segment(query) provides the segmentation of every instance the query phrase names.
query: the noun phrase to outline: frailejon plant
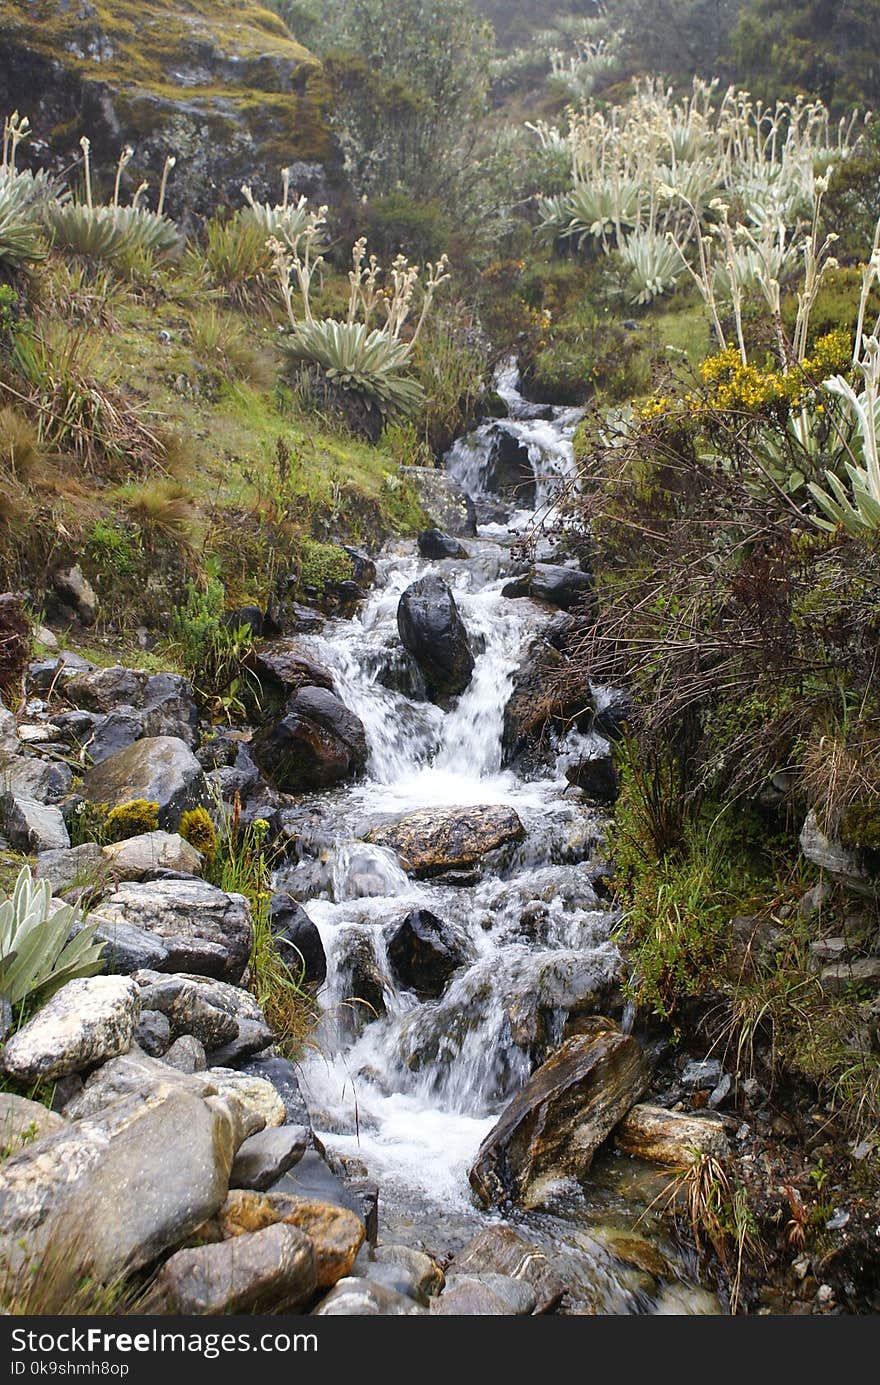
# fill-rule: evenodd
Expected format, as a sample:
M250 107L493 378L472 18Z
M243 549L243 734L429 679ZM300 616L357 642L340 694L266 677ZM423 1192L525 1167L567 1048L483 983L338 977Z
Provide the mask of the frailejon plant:
M824 472L831 494L815 483L810 483L809 490L825 517L817 516L813 521L820 527L831 531L840 524L855 538L863 538L880 531L880 340L874 335L864 340L863 359L858 363L865 387L858 393L844 376L836 375L825 382L825 389L842 399L856 423L858 447L861 463L854 455L844 463L850 484L850 493L840 477L830 470Z
M120 177L133 154L129 145L122 151L117 166L113 201L106 205L94 203L91 179L90 142L85 136L79 141L84 154L85 202L47 202L43 214L53 245L84 258L114 262L123 257L151 256L156 259L166 258L179 251L182 242L178 228L164 214L164 202L169 174L177 162L173 156L167 156L163 169L156 212L140 206L140 200L146 190L147 184L141 183L128 206L119 205Z
M84 923L81 907L53 903L51 886L48 881L35 881L26 865L19 874L12 892L0 905L0 991L15 1008L27 1001L43 1002L70 980L95 975L102 967L103 944L95 941L96 923Z
M251 188L246 184L240 189L248 206L239 212L238 216L244 224L255 224L265 239L274 238L293 247L306 229L309 221L310 211L307 198L303 195L295 202L290 202L290 168L282 168L283 195L281 204L259 203L254 198Z
M401 255L384 271L374 256L367 257L365 239L358 240L353 249L348 308L345 320L314 318L311 302L311 285L323 262L319 246L326 215L326 207L309 213L306 223L290 245L275 238L269 239L277 281L291 329L283 348L292 363L316 370L332 390L355 396L384 423L405 419L417 411L424 397L420 384L405 373L439 287L449 278L447 256L427 266L419 315L410 336L403 335L415 308L415 293L420 281L420 270ZM298 288L304 316L298 318L294 304L294 288Z
M4 121L0 177L0 272L12 273L44 257L42 233L37 207L36 191L40 186L31 175L18 173L15 162L18 145L29 135L29 122L15 112Z

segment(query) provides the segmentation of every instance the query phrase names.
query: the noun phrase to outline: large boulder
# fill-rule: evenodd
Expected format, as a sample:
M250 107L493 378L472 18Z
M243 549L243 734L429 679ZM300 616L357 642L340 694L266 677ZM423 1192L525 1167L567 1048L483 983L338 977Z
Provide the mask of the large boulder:
M563 655L542 637L538 637L531 645L514 676L510 696L505 706L502 733L502 751L505 764L509 764L528 748L554 710L548 694L553 677L563 665Z
M118 976L95 976L68 981L8 1042L2 1056L3 1067L9 1076L22 1083L55 1079L94 1066L128 1051L140 1016L140 992L134 980Z
M454 1266L457 1273L497 1273L521 1280L530 1286L536 1298L535 1314L550 1313L558 1306L566 1292L566 1284L553 1267L544 1252L526 1240L513 1227L502 1225L490 1225L481 1230L455 1257Z
M34 800L41 803L56 803L68 793L74 775L68 764L26 755L6 755L0 752L0 785L4 791L20 798Z
M302 1158L308 1144L308 1132L305 1127L286 1125L278 1127L268 1127L247 1138L238 1150L233 1166L230 1180L232 1188L265 1191Z
M729 1152L724 1125L720 1118L711 1114L690 1115L646 1104L635 1104L616 1128L615 1143L623 1152L651 1162L673 1167L684 1167L696 1161L703 1153L723 1160Z
M476 532L476 513L473 501L447 472L438 468L406 467L406 477L415 490L422 508L432 526L454 537L474 536Z
M138 736L154 737L171 736L184 740L191 747L197 743L199 717L192 686L183 676L169 673L153 674L119 665L74 674L65 684L65 696L78 707L97 713L123 718L138 728ZM95 724L104 731L104 741L108 740L105 720Z
M415 876L426 876L471 867L489 852L509 843L522 840L526 831L515 809L499 806L479 806L426 809L408 815L395 823L374 829L367 838L375 844L389 847L396 852L404 869Z
M206 859L197 849L177 834L159 830L133 837L102 847L102 856L108 872L120 880L138 881L157 870L165 870L191 875L201 875Z
M411 911L398 925L393 926L388 936L386 949L389 963L396 980L404 987L413 991L422 999L436 998L442 993L452 974L467 961L467 953L460 940L444 922L428 910L418 909Z
M181 1087L165 1087L117 1101L91 1119L69 1122L64 1128L6 1160L0 1168L0 1256L18 1267L28 1255L37 1259L47 1244L73 1276L88 1270L104 1281L153 1262L162 1252L181 1243L221 1206L226 1196L235 1143L234 1120L227 1104L213 1096L205 1099Z
M467 551L455 537L444 533L440 529L434 528L423 531L418 537L418 547L420 555L428 560L464 559L468 557Z
M535 562L526 573L505 585L501 593L507 597L528 597L567 610L584 603L592 595L594 583L591 576L577 568Z
M54 588L60 598L73 612L78 620L85 626L92 626L97 618L99 606L98 599L94 589L77 564L68 569L59 571L54 576Z
M0 823L10 845L28 854L38 854L42 852L62 850L70 846L70 838L61 810L54 805L44 804L32 799L7 793L0 796Z
M242 895L225 893L203 881L186 879L162 879L146 883L125 883L96 910L100 920L96 936L107 944L108 963L116 971L133 972L145 967L164 972L185 972L239 982L249 959L253 936L250 906Z
M282 792L293 793L330 788L362 772L366 764L368 751L364 726L360 719L326 688L307 686L299 690L290 700L284 717L270 725L257 735L252 744L253 755L261 770L275 787Z
M278 641L256 646L251 653L248 662L264 691L283 701L303 687L319 687L334 692L333 674L307 650L290 641Z
M41 1103L10 1092L0 1092L0 1161L5 1160L22 1149L64 1128L64 1118Z
M98 887L106 881L110 874L109 865L100 845L94 842L86 842L77 847L45 851L38 856L33 872L35 877L49 881L54 894L60 894L74 887Z
M542 1206L565 1182L583 1179L598 1147L646 1090L651 1075L642 1049L633 1038L620 1032L610 1021L595 1018L590 1031L565 1041L555 1054L536 1070L483 1141L469 1176L472 1188L483 1206L491 1207L511 1201L530 1207Z
M320 986L325 981L327 973L327 961L319 930L302 906L289 895L284 893L276 893L270 902L269 915L273 946L283 960L296 976L301 976L303 985Z
M172 832L176 830L185 811L201 806L209 806L208 788L202 768L187 744L178 737L160 736L144 738L111 756L87 772L84 777L81 792L88 801L113 807L139 799L157 803L159 826Z
M401 596L397 613L397 623L401 641L422 672L428 694L433 700L442 700L461 694L469 685L474 669L474 660L467 633L451 590L439 576L429 574L412 584Z
M310 1239L296 1227L278 1223L232 1240L178 1251L165 1264L151 1287L149 1305L154 1312L179 1315L222 1315L282 1311L293 1313L303 1308L313 1296L316 1286L315 1251Z

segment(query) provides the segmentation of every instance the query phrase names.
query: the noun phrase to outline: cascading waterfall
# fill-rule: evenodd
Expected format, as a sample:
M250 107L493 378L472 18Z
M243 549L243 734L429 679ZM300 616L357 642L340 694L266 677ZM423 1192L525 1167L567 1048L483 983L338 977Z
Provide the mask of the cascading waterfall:
M531 779L502 766L502 726L515 672L528 646L553 614L529 600L512 600L500 594L511 566L510 545L535 515L512 514L513 535L488 524L469 545L469 558L427 564L401 543L378 560L376 587L355 618L330 622L322 634L305 641L333 673L339 696L365 723L370 756L365 781L319 799L324 834L320 875L306 863L279 871L278 886L299 896L319 930L329 961L319 1051L303 1062L303 1080L316 1128L336 1154L363 1162L381 1187L384 1222L416 1243L439 1234L448 1248L468 1238L483 1218L471 1201L467 1173L481 1140L532 1069L534 1051L559 1043L567 1015L591 1011L619 975L620 957L612 938L614 919L599 902L590 882L590 855L599 833L595 814L567 789L565 769L571 760L608 749L601 737L573 734L558 749L555 768ZM362 840L371 826L429 806L507 805L516 809L526 829L525 841L498 854L488 871L469 883L410 880L391 851ZM469 687L448 711L422 699L401 654L395 618L402 591L427 571L439 571L452 588L477 660ZM422 1002L395 982L386 952L387 930L415 909L429 910L444 921L465 960L439 999ZM584 1312L663 1311L625 1283L576 1221L546 1216L529 1218L528 1235L571 1257L571 1273L582 1280ZM535 468L539 509L571 470L576 410L554 410L535 419L511 366L499 375L498 387ZM484 495L490 431L498 423L487 423L452 448L447 467L475 496ZM355 971L372 977L373 1009L352 1001Z

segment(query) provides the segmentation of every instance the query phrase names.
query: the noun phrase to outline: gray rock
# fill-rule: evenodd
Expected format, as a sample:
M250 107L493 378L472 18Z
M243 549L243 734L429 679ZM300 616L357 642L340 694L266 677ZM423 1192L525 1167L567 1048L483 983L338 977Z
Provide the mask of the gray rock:
M0 1161L10 1157L24 1148L35 1144L64 1127L65 1121L60 1115L40 1103L9 1092L0 1092Z
M3 1064L7 1073L16 1080L26 1082L56 1078L80 1071L127 1052L131 1045L140 1014L140 991L129 978L95 976L73 980L64 985L6 1045L3 1055Z
M161 1096L171 1090L184 1092L202 1098L220 1094L216 1083L204 1073L190 1075L182 1073L161 1061L133 1048L130 1052L107 1062L88 1077L80 1090L72 1094L62 1109L62 1114L69 1120L88 1120L101 1116L104 1111L118 1102L131 1098L142 1100Z
M94 717L90 733L85 739L84 748L93 764L99 764L132 745L145 735L142 717L131 709L127 711L117 711L101 716Z
M163 1061L170 1066L186 1074L192 1074L205 1070L207 1066L205 1049L198 1039L187 1033L176 1039L164 1055Z
M0 789L21 798L33 799L41 803L56 803L69 792L73 777L71 769L65 764L32 756L7 756L0 754Z
M309 1150L296 1165L273 1184L271 1193L286 1193L296 1197L333 1205L354 1213L361 1223L365 1224L365 1214L360 1198L333 1173L323 1156L315 1150Z
M183 812L200 806L209 807L209 797L204 772L186 742L178 737L161 736L145 738L112 755L84 775L82 795L91 802L108 804L112 808L136 799L143 799L158 804L159 826L170 831L176 830Z
M35 800L7 793L0 797L0 820L3 824L6 837L12 846L28 854L36 854L46 851L63 850L70 847L70 839L63 815L57 807L41 803Z
M238 1019L238 1033L221 1047L211 1051L210 1060L212 1066L237 1067L242 1062L264 1051L274 1043L275 1035L266 1023L243 1019Z
M167 1052L172 1042L170 1023L166 1015L156 1010L142 1011L140 1020L134 1034L134 1043L149 1056L160 1057Z
M395 1316L422 1315L426 1311L411 1298L364 1278L349 1277L340 1280L313 1312L318 1316Z
M719 1059L707 1059L689 1061L685 1066L681 1075L681 1080L684 1086L691 1090L710 1090L716 1087L720 1081L723 1074L723 1065Z
M34 875L38 878L48 880L55 895L79 887L99 887L106 881L108 874L108 864L99 843L87 842L79 846L43 852L38 856L34 869Z
M20 749L20 744L15 716L6 708L0 704L0 754L7 755L16 755Z
M155 1281L150 1296L155 1303L154 1311L179 1315L221 1315L267 1312L296 1312L306 1306L315 1293L316 1283L315 1250L309 1237L296 1227L279 1222L262 1229L222 1242L179 1251L166 1262Z
M253 755L261 771L278 791L289 793L330 788L359 774L366 764L367 746L364 724L327 688L306 686L298 690L287 704L285 715L259 732L252 743Z
M213 978L195 974L177 973L172 977L157 971L142 969L134 974L134 979L143 988L157 986L161 987L163 996L172 997L175 993L173 982L189 983L196 988L200 996L210 1005L242 1021L265 1022L264 1014L253 994L239 986Z
M286 1125L279 1127L269 1127L248 1138L238 1150L233 1166L230 1181L230 1187L260 1191L266 1191L304 1156L307 1145L309 1131L303 1127Z
M880 883L873 879L863 855L860 851L845 846L839 841L828 837L820 828L815 811L811 809L806 818L800 836L801 850L806 858L826 871L850 891L876 898L880 892Z
M421 505L432 527L456 537L474 536L476 532L476 514L473 501L446 471L439 469L415 467L406 467L406 478L415 488Z
M264 1079L272 1085L284 1105L286 1122L292 1125L303 1125L309 1132L309 1143L313 1142L311 1131L311 1123L307 1106L300 1089L295 1066L289 1060L273 1056L262 1056L242 1066L242 1071L246 1074Z
M528 597L567 610L587 601L592 595L594 583L591 576L575 568L550 564L536 563L521 577L507 584L501 593L506 597Z
M436 702L460 695L469 685L475 666L467 632L450 588L438 575L428 574L409 586L403 593L398 604L397 625L403 646L415 661L422 673L428 696Z
M194 1037L208 1050L213 1050L237 1036L239 1023L237 1017L226 1008L217 1007L194 982L182 976L174 975L140 989L141 1004L149 1009L159 1011L166 1016L170 1026L172 1041L184 1036Z
M420 1251L401 1244L387 1243L378 1246L371 1252L372 1262L379 1265L396 1267L404 1271L410 1282L412 1289L412 1296L429 1298L437 1295L442 1291L445 1281L443 1272L430 1256Z
M567 1286L543 1251L525 1239L512 1227L501 1225L490 1225L478 1233L455 1258L454 1267L457 1273L463 1274L495 1272L525 1282L532 1290L536 1300L534 1312L544 1314L551 1312L558 1306L566 1292Z
M193 747L198 741L198 712L191 684L180 675L165 673L152 675L144 671L115 666L77 674L70 679L66 691L68 698L90 711L131 719L137 728L137 737L177 737ZM109 725L105 722L96 727L96 734L107 738Z
M140 835L103 847L103 856L117 879L124 881L138 881L154 870L165 869L190 875L201 875L204 868L204 856L179 835L160 830Z
M880 987L880 956L871 956L848 960L823 968L819 978L822 989L831 994L837 994L854 987L863 987L873 989Z
M524 1316L532 1314L536 1305L536 1296L530 1286L522 1280L499 1274L487 1273L478 1276L455 1273L448 1276L443 1294L431 1302L431 1314L438 1315Z
M219 1095L225 1098L232 1096L246 1109L261 1119L266 1127L282 1126L286 1119L286 1109L272 1084L261 1078L227 1068L209 1068L204 1076L216 1086ZM262 1126L256 1126L253 1133Z
M724 1124L720 1117L710 1113L690 1115L644 1103L638 1103L632 1107L617 1127L614 1137L616 1146L626 1153L645 1160L677 1168L688 1166L703 1153L722 1160L728 1156L729 1150Z
M153 964L146 960L138 964L162 971L191 972L234 982L240 979L248 963L252 942L252 925L249 905L242 895L224 893L201 880L157 880L152 882L124 884L96 911L101 918L100 935L115 945L118 953L114 963L117 969L138 970L126 963L126 948L131 948L137 936L128 930L136 929L145 951L152 945L160 953Z
M86 626L92 626L97 618L99 605L96 593L78 565L56 573L54 580L55 590L64 602L72 608L80 622Z
M204 1100L188 1091L165 1089L115 1102L95 1119L75 1122L7 1160L0 1169L0 1236L6 1259L21 1263L21 1237L26 1237L27 1254L36 1255L49 1243L75 1276L87 1270L105 1280L151 1263L164 1251L180 1243L219 1209L225 1199L233 1152L233 1118L226 1104L214 1097Z

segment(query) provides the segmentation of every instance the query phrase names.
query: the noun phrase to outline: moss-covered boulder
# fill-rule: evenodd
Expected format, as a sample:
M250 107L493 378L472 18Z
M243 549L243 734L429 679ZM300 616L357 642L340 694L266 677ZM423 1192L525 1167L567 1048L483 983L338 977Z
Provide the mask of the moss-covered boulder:
M280 167L303 161L324 161L331 151L323 114L327 91L319 62L292 38L279 18L250 0L89 0L79 5L66 0L0 0L0 112L18 109L29 116L34 132L33 153L64 168L79 156L78 140L83 133L91 138L93 166L105 175L112 170L123 144L132 143L136 153L125 175L132 191L144 177L156 188L166 154L175 154L179 164L169 186L167 206L172 215L212 212L219 201L241 206L240 186L246 179L260 196L278 195Z

